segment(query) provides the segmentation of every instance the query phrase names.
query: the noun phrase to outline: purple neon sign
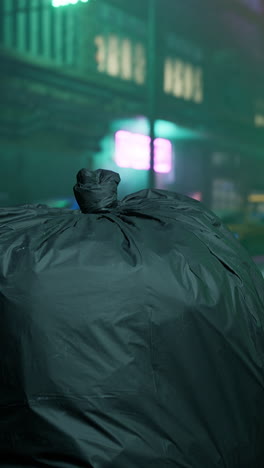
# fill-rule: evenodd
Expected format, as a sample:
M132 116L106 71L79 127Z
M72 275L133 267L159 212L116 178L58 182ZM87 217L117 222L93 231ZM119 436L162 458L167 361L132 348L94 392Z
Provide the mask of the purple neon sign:
M150 137L148 136L123 130L118 130L115 135L115 156L114 158L116 163L119 167L130 168L141 170L150 170ZM172 168L172 145L169 140L162 138L156 138L154 142L154 171L160 173L169 173Z

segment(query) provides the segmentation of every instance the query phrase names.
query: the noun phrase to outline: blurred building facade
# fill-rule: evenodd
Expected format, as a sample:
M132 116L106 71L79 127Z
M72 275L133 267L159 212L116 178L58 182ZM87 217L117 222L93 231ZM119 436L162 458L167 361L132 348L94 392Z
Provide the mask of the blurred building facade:
M181 192L202 200L217 213L224 216L245 210L250 196L264 193L263 167L264 119L264 58L262 54L264 43L264 5L262 0L227 0L203 1L199 11L194 0L178 1L156 0L155 68L153 76L149 76L149 2L117 0L2 0L0 7L0 57L1 103L0 124L1 140L0 144L1 172L0 205L22 203L57 198L70 197L74 173L82 166L93 168L103 167L119 171L124 182L124 193L148 186L149 170L147 150L149 142L146 138L149 132L149 86L153 78L155 85L155 103L154 110L156 141L156 186Z

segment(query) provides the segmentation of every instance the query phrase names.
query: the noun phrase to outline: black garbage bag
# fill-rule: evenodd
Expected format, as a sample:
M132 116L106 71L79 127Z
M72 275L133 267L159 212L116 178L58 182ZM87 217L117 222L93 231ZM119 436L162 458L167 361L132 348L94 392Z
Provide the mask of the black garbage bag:
M117 173L101 170L93 172L81 170L74 190L82 211L49 208L41 205L6 208L0 211L0 466L4 468L36 468L40 467L81 468L264 468L264 282L248 255L215 215L204 208L202 204L178 194L159 190L144 190L117 201L116 194L119 177Z

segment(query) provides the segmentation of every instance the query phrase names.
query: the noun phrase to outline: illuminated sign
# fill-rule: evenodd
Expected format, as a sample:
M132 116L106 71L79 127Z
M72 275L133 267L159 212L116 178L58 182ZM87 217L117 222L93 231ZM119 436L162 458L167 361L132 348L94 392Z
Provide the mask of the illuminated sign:
M165 61L164 72L164 92L187 101L192 101L196 103L201 103L203 100L203 71L201 66L195 65L180 59L167 58Z
M117 77L123 80L132 81L140 85L144 84L146 79L146 50L142 43L133 41L127 38L121 38L115 34L111 34L106 36L100 35L95 38L95 44L97 48L96 60L97 64L97 69L100 73L104 73L110 76Z
M115 154L114 158L116 163L119 167L130 168L141 170L150 170L150 137L145 135L130 132L122 130L115 133ZM160 173L169 173L172 168L172 145L169 140L161 138L156 138L154 142L154 171Z
M89 0L52 0L52 6L54 7L58 7L70 5L74 5L80 2L83 3L88 3Z

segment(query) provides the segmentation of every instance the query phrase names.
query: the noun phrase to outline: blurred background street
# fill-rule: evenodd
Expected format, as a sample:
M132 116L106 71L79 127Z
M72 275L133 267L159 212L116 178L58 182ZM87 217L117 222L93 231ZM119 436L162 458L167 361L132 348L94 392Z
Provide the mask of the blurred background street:
M51 206L77 208L72 191L75 174L81 167L111 169L121 174L120 197L146 187L177 191L201 201L225 222L248 251L264 275L264 0L113 0L0 0L0 207L29 203L43 203Z

